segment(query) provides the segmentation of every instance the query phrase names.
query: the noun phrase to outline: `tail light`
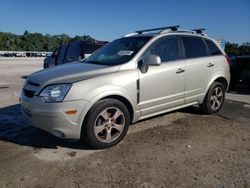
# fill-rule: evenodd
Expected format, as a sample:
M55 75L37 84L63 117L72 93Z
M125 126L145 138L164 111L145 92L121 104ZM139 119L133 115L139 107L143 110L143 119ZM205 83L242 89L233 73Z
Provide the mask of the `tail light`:
M227 55L225 55L225 57L227 61L227 62L230 66L231 61L230 57Z

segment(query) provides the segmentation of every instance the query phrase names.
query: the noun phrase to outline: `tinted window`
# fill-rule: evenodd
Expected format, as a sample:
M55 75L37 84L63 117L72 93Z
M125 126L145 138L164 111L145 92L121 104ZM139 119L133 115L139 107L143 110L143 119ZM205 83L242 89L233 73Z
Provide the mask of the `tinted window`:
M63 57L65 54L67 47L67 45L63 45L63 47L62 45L59 53L59 57Z
M177 37L166 37L157 41L150 46L144 54L142 58L143 59L144 59L150 55L152 54L160 56L162 62L166 62L180 59L182 56L181 57L181 52L178 41Z
M67 49L67 45L64 45L60 47L58 51L58 55L56 60L56 64L58 65L63 64L64 57L66 49Z
M72 42L74 43L70 43L65 56L66 60L66 62L70 62L79 60L79 58L81 51L81 42Z
M51 54L51 58L56 58L57 57L59 53L58 52L59 49L58 48Z
M186 37L182 37L182 39L184 46L186 54L186 58L192 58L208 56L207 55L206 47L204 42L201 38L197 37L193 37L185 36Z
M73 42L75 43L71 43L68 48L67 51L66 56L70 57L74 57L79 56L81 49L81 43L79 42Z
M205 40L205 41L209 50L209 55L222 55L222 53L219 49L214 43L213 41L206 39Z
M92 54L93 53L98 49L104 45L90 44L84 44L83 46L83 50L84 54Z

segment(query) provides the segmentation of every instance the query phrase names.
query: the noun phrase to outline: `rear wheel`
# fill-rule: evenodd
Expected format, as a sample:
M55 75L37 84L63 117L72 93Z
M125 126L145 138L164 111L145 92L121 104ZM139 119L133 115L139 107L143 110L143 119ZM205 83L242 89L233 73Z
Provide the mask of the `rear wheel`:
M223 84L219 82L214 82L210 87L203 102L200 106L201 109L203 113L209 114L213 114L219 112L223 105L225 97L225 88Z
M88 113L84 128L83 136L85 141L95 148L100 149L110 147L120 142L126 134L127 132L130 121L130 116L128 110L125 105L121 102L115 99L105 99L98 102L92 107Z

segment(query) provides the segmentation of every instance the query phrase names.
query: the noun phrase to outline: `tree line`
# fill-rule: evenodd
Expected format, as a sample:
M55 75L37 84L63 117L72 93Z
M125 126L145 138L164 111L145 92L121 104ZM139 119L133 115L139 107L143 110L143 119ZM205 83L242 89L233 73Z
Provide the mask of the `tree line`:
M227 42L225 46L225 51L227 54L239 56L237 55L250 55L250 42L247 42L240 45L236 43L233 43Z
M80 36L78 35L74 37L70 37L70 36L65 34L57 35L50 35L48 34L44 35L40 33L30 33L26 30L22 35L18 35L10 33L2 32L0 32L0 50L5 51L54 51L58 46L74 41L82 40L86 40L95 41L93 40L95 39L88 35L84 35ZM248 42L244 43L240 45L236 43L233 43L227 42L225 47L225 51L227 54L234 55L250 55L250 43Z
M75 41L83 40L94 41L94 39L88 35L84 35L80 36L78 35L74 37L70 37L70 36L65 34L57 35L52 35L48 34L44 35L40 33L29 33L28 31L24 31L23 35L18 35L10 33L4 32L0 32L0 50L5 51L53 51L60 45Z

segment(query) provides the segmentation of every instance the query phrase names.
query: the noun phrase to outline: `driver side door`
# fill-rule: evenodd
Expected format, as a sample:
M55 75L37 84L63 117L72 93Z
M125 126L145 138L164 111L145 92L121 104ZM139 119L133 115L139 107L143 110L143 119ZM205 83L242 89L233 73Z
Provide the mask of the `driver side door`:
M157 55L161 58L161 62L160 66L149 66L147 72L143 74L138 68L139 76L139 106L141 111L141 115L144 117L161 113L168 109L176 107L184 104L185 80L185 61L183 61L183 57L181 44L178 37L174 36L166 36L168 37L163 37L154 42L144 53L141 58L141 63L151 54Z

